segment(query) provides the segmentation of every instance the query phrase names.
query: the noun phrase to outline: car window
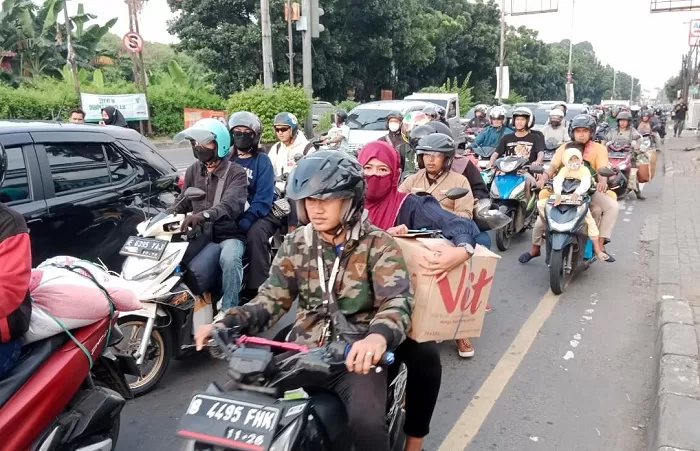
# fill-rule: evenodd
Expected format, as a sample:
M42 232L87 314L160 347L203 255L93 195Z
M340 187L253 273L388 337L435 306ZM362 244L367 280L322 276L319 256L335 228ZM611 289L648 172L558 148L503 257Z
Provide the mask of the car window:
M57 196L69 191L93 188L102 185L108 185L110 181L108 167L106 163L104 150L102 145L98 143L61 143L45 145L53 180L54 189Z
M450 101L449 107L447 113L447 119L452 118L456 116L456 103L457 102L453 101L451 103Z
M8 166L5 177L4 182L0 188L0 202L9 204L18 203L31 199L31 192L29 187L26 164L22 147L10 147L6 149Z
M584 108L575 108L577 109L572 108L568 108L566 113L565 118L566 121L570 121L576 116L583 113L584 112Z
M107 159L112 183L118 183L129 178L136 173L136 168L131 165L123 156L119 151L110 145L105 145L105 150L107 155Z
M350 112L347 123L350 129L374 130L376 131L383 130L387 130L386 123L386 116L393 110L367 109L363 109L355 109Z
M532 110L535 117L535 124L538 125L545 125L549 118L549 111L551 110L541 108L537 108L537 109Z
M447 105L448 101L444 99L426 98L411 98L410 101L417 101L431 103L441 106L447 109Z

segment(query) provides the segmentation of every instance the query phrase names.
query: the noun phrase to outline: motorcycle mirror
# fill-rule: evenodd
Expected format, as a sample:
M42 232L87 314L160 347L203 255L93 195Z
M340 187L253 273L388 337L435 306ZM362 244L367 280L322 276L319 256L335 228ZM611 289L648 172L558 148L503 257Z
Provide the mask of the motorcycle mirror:
M445 194L445 197L451 200L457 200L462 198L466 196L470 193L470 189L466 188L457 187L449 189Z
M530 172L534 174L541 174L545 172L545 170L544 166L531 166L530 168Z
M194 187L190 187L186 189L184 193L184 197L190 200L198 201L201 200L205 199L206 195L206 193L202 190L198 188Z
M295 153L293 157L294 161L297 162L301 159L303 158L303 154L299 153Z
M604 177L610 177L614 175L615 174L613 170L609 168L605 167L598 170L598 174Z

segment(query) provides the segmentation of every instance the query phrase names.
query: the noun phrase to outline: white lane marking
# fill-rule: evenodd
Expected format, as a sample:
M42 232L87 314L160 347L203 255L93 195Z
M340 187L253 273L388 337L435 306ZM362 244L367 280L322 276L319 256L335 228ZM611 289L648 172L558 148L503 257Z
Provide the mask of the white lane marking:
M537 306L520 330L511 344L455 423L453 427L442 442L437 451L451 451L464 450L471 442L476 435L498 399L532 345L538 333L546 321L551 315L560 297L548 291L539 302Z
M570 350L566 352L566 353L563 357L564 360L569 360L574 358L574 353Z

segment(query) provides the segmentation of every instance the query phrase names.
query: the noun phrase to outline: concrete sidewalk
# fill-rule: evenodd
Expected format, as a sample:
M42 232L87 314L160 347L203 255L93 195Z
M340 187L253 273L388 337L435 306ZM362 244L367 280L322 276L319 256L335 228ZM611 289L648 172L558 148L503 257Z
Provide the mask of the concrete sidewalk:
M662 210L659 216L659 268L657 292L657 319L656 358L658 363L655 383L654 402L649 427L649 451L700 451L700 382L699 373L700 313L700 284L698 278L700 271L700 150L684 151L700 143L695 136L687 138L667 138L665 148L659 159L656 174L664 177Z

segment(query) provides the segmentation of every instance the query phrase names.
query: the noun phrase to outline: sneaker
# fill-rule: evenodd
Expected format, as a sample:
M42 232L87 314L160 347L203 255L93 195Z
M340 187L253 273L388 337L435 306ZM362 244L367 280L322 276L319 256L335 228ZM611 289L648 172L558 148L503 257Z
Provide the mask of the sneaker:
M456 340L458 352L460 357L465 358L469 358L475 356L475 350L471 343L469 339L460 339Z
M485 309L486 312L490 312L491 311L491 307L490 304L487 303L487 305Z

